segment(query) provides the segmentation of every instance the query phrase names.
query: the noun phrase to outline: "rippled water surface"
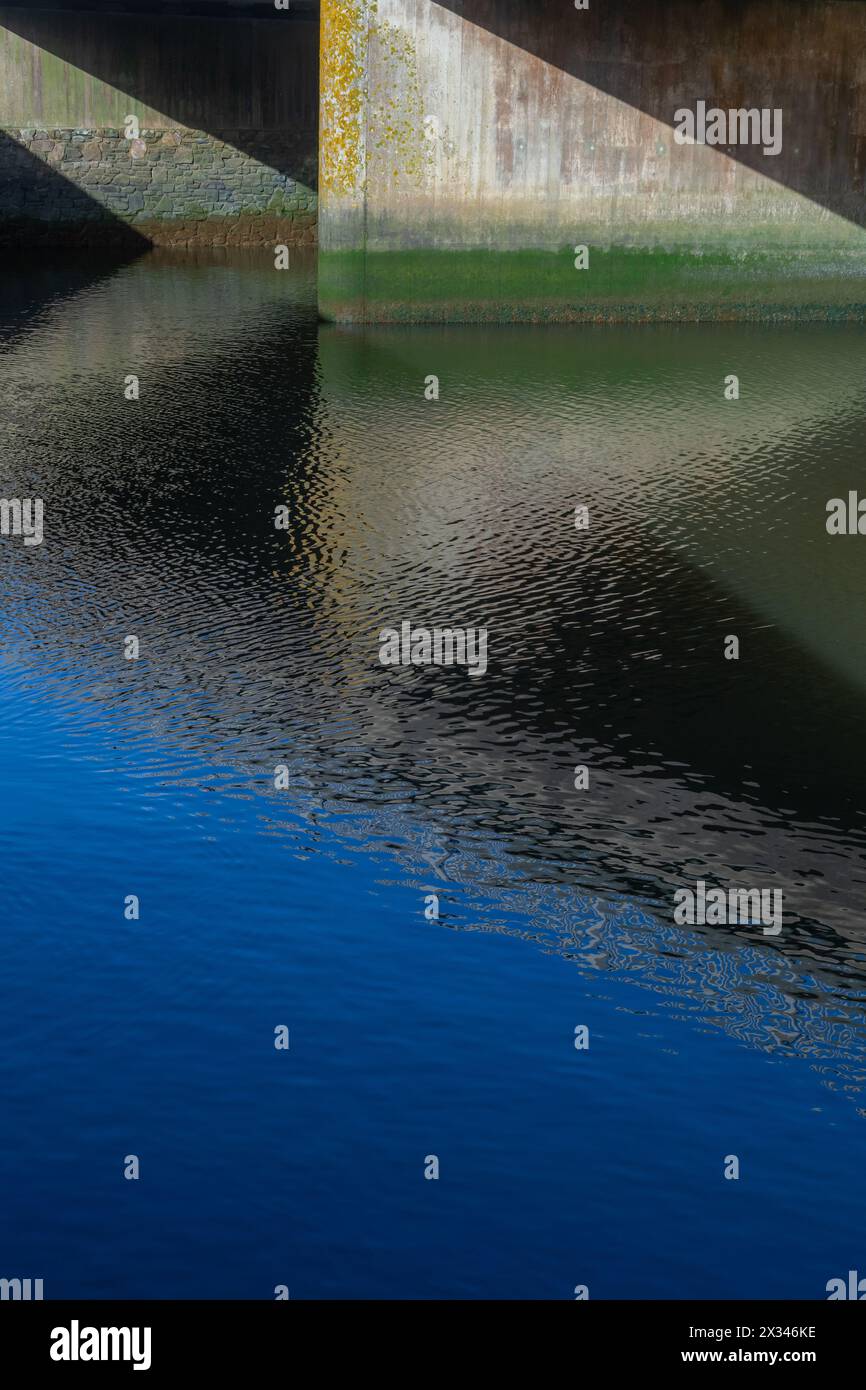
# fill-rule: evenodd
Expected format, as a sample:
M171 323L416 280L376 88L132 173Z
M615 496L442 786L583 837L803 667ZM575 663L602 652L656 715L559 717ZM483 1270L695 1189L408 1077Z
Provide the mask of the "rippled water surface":
M44 544L0 538L3 919L0 1018L2 1276L44 1278L46 1297L269 1297L283 1283L295 1298L513 1298L694 1297L824 1297L827 1280L866 1266L862 1181L866 1124L864 743L866 539L826 535L825 503L863 482L866 344L862 327L344 330L316 323L314 263L275 273L271 259L185 260L154 255L125 266L7 264L0 285L1 495L45 499ZM489 670L382 667L377 634L402 623L488 628ZM782 890L784 927L674 925L673 893L696 882ZM740 400L723 398L728 373L740 377ZM740 661L723 659L728 635L740 637ZM122 1177L129 1154L140 1157L139 1182ZM128 634L140 638L140 660L123 659ZM289 1052L273 1048L278 1025L290 1028ZM124 399L129 374L140 377L140 401ZM590 768L590 789L574 790L578 764ZM740 1180L724 1179L727 1155L739 1157ZM140 920L123 916L129 894L140 897ZM441 399L425 400L425 378L436 374ZM589 530L574 529L577 505L589 507ZM437 894L440 920L425 919L425 898Z

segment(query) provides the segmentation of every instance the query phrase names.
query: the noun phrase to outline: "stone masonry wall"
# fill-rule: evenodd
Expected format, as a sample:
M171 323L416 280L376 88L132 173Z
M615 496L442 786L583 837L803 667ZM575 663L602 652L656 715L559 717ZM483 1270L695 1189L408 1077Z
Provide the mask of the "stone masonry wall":
M142 129L138 140L128 140L120 129L8 128L0 133L0 241L6 244L89 244L126 241L132 233L158 245L316 244L315 165L308 152L315 149L315 133L225 131L216 136L189 129ZM304 173L307 181L279 172L283 167ZM254 140L256 156L244 151Z
M315 237L318 148L318 21L313 10L274 11L271 18L149 13L145 4L119 14L98 5L41 7L38 2L25 6L0 4L0 244L58 244L261 245L313 243Z

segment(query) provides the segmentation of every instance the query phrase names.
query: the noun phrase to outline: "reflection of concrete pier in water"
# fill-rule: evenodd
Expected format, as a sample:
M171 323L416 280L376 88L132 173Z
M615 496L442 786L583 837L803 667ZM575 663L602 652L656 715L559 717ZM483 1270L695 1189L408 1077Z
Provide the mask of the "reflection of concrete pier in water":
M721 326L607 334L548 328L505 335L479 329L463 334L448 329L343 331L323 328L319 343L334 417L363 391L395 452L404 444L402 493L386 504L383 473L356 473L365 499L346 498L346 514L363 511L378 483L378 512L420 526L417 557L447 585L449 573L460 574L473 553L474 534L425 535L444 496L453 510L472 507L480 535L493 534L504 509L519 530L523 512L540 509L536 475L542 463L553 530L585 496L598 495L604 528L615 538L625 526L640 526L650 544L675 545L677 552L833 668L866 689L866 659L861 616L852 598L866 589L855 546L834 543L825 533L826 501L847 492L849 475L816 456L815 444L833 440L853 452L861 402L858 385L866 360L857 329L748 330ZM435 429L417 430L436 410L447 419L441 431L458 432L466 454L489 469L458 474L472 489L455 495L455 476L442 477L452 458L438 451ZM442 376L442 401L425 405L422 385L429 372ZM741 399L726 401L722 389L729 369L740 374ZM771 448L779 457L773 469L765 465Z
M224 262L188 273L143 261L53 309L3 356L2 415L13 419L3 487L46 497L47 540L37 556L3 547L6 670L129 730L123 750L105 754L131 771L138 741L155 735L167 751L192 749L230 798L268 790L274 763L288 761L300 791L287 802L268 796L264 829L293 840L299 810L323 851L349 853L354 839L423 886L440 884L446 916L459 925L463 888L473 894L473 919L573 956L584 970L614 969L672 999L682 1012L767 1048L778 1041L840 1070L860 1067L862 1011L847 989L862 952L863 843L859 817L859 671L835 656L827 619L850 588L849 562L823 534L823 503L840 485L821 453L823 437L856 430L861 368L847 331L662 330L645 335L462 331L351 334L314 326L308 278ZM377 629L402 617L488 625L492 664L481 682L454 671L389 671L377 665ZM697 879L784 889L786 929L770 944L756 931L671 927L672 889ZM794 574L815 552L827 573L810 613L789 612ZM821 697L824 742L801 740L785 702ZM738 670L721 660L722 635L738 630L745 652ZM804 490L815 493L815 533L794 534ZM137 406L123 401L122 377L135 368L144 386ZM744 387L739 403L722 400L723 376L736 367ZM141 636L144 661L121 661L123 635ZM572 790L574 763L592 767L591 794ZM590 506L591 531L573 531L575 502ZM274 508L290 505L291 532L274 531ZM441 401L423 400L427 374L441 376ZM747 501L751 486L769 499L767 518Z

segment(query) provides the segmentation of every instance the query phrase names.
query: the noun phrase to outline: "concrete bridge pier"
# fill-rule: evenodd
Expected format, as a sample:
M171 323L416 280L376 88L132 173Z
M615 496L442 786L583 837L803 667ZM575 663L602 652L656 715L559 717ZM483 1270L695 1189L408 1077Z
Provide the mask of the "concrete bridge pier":
M829 0L706 0L698 8L689 0L590 0L587 6L548 0L322 0L320 147L320 307L323 317L343 322L865 317L866 313L866 67L866 2Z

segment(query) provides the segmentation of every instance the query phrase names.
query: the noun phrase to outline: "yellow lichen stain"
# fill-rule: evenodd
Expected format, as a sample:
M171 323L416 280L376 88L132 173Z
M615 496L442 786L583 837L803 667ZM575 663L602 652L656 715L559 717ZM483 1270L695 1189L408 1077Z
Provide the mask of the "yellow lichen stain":
M366 50L369 28L377 9L377 0L321 0L321 48L320 67L321 91L320 184L328 192L351 193L363 187L364 150L362 124L367 99L366 80Z
M424 103L416 53L411 38L391 23L383 22L374 25L371 33L372 63L382 81L370 92L368 124L368 148L372 151L385 150L391 169L391 177L418 186L423 185L433 154L433 147L425 135Z
M409 36L392 23L378 20L378 0L322 0L321 43L321 94L320 181L323 190L336 194L366 193L368 172L373 173L378 163L374 156L384 154L383 173L390 168L390 178L421 186L434 156L434 146L426 135L422 92L415 49ZM372 70L380 80L371 85L369 75Z

